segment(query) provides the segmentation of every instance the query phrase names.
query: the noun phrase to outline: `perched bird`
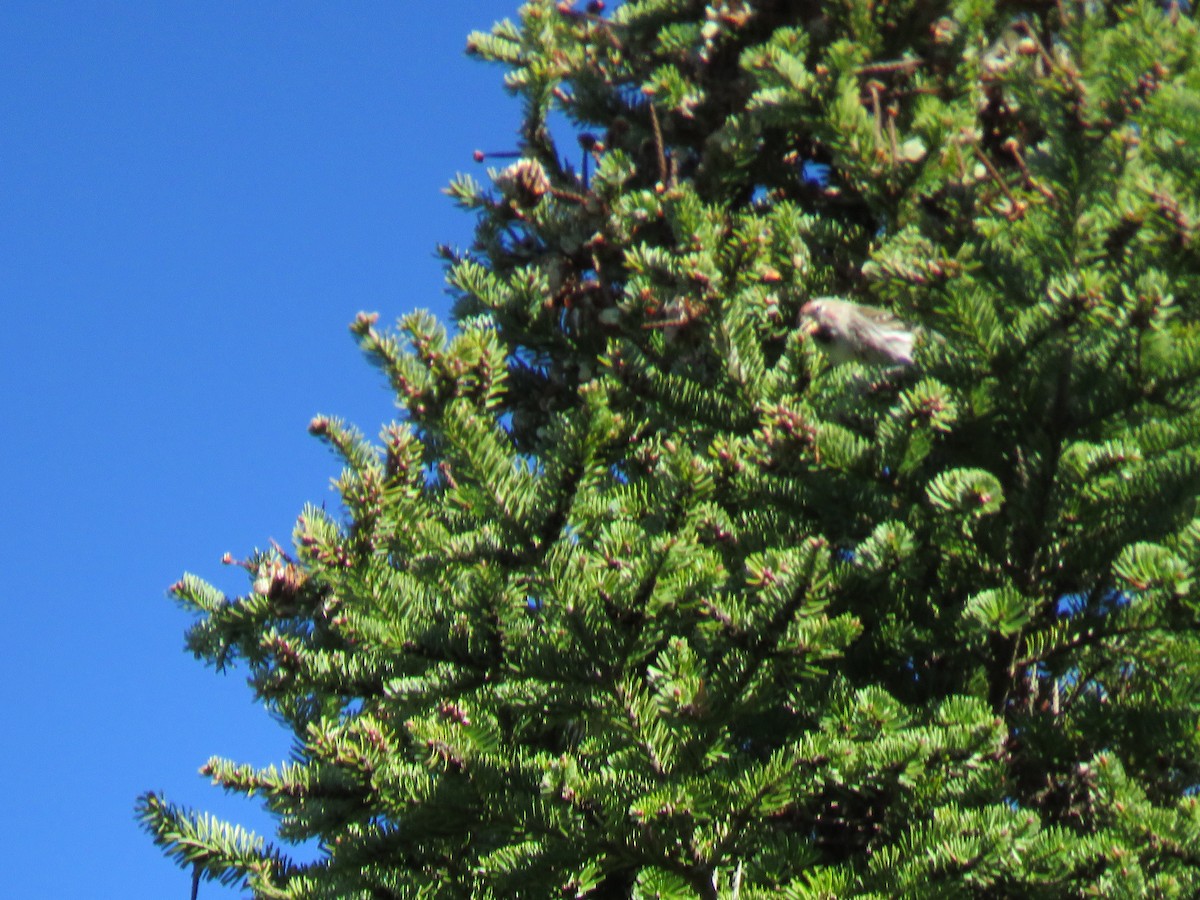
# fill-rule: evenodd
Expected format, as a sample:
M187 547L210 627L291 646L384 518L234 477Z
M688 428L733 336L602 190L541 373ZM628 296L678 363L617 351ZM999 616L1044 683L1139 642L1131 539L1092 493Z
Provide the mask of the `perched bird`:
M800 327L821 345L834 364L856 361L871 365L894 366L910 366L913 361L912 355L916 332L889 312L833 297L820 297L807 302L800 310Z

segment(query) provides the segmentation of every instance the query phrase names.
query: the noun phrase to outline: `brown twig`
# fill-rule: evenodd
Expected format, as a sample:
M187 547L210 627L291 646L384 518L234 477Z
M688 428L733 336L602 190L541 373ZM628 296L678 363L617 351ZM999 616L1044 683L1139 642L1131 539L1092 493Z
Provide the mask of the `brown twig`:
M555 187L551 187L548 192L554 197L559 200L576 203L582 206L588 202L588 196L564 189Z
M919 59L910 59L868 64L854 69L855 75L882 74L897 72L911 71L920 67L923 61Z
M1050 201L1055 201L1054 193L1035 179L1032 175L1021 155L1016 138L1010 137L1004 142L1003 146L1013 157L1021 171L1029 187L1039 192Z
M884 143L882 131L882 113L880 97L880 91L883 86L880 82L872 80L866 85L870 92L874 117L874 133L877 157L884 152Z
M1013 215L1017 215L1025 211L1027 205L1013 194L989 157L976 145L971 146L977 158L981 161L988 171L991 177L997 184L1011 204Z
M659 174L659 180L665 188L669 185L669 174L664 141L660 123L654 103L653 100L648 104L654 138Z
M896 127L896 118L898 114L898 107L894 104L890 104L887 110L888 116L887 120L891 154L893 166L897 164L899 155L899 151Z
M1038 36L1026 21L1018 20L1012 24L1013 29L1022 32L1034 43L1036 51L1047 67L1049 72L1057 74L1063 79L1064 86L1071 88L1074 84L1074 77L1078 73L1072 73L1062 66L1051 56Z

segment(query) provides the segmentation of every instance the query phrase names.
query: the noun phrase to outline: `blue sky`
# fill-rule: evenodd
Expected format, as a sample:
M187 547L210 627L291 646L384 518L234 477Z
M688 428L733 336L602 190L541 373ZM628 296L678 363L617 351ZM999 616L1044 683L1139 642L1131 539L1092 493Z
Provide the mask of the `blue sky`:
M346 328L358 310L375 310L388 322L417 307L447 311L436 242L469 243L472 222L440 193L457 170L483 175L471 152L514 147L518 108L501 87L501 70L465 59L466 33L515 12L517 0L323 3L4 0L0 12L0 384L7 425L0 451L9 505L0 523L1 606L6 636L0 662L10 712L0 734L0 765L6 776L0 881L9 897L186 898L191 880L156 850L132 819L134 799L145 788L260 828L270 825L255 804L221 796L196 770L213 753L260 765L287 758L288 736L252 703L241 672L218 676L181 650L188 618L164 593L186 569L233 593L246 590L242 572L219 565L224 551L241 557L274 538L285 544L303 502L328 500L338 464L305 430L316 412L343 416L373 435L395 411L382 377L361 358ZM236 896L239 892L206 883L200 897Z

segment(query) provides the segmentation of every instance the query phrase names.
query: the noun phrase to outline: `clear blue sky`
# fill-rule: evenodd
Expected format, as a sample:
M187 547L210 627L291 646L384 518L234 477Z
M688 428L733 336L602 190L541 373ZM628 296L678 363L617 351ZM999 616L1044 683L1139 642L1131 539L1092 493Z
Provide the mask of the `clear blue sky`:
M305 430L315 412L344 416L372 435L395 411L381 375L364 362L346 329L358 309L378 311L385 322L417 307L447 311L436 242L469 243L472 223L440 191L457 170L482 174L472 150L512 148L519 110L501 87L501 70L465 59L466 33L515 12L517 0L178 3L155 0L3 0L0 9L0 387L6 425L0 451L8 501L0 523L0 601L5 636L0 663L8 710L0 732L2 893L14 898L187 898L190 877L163 858L132 820L134 799L145 788L260 828L269 824L256 805L220 795L196 770L213 753L260 765L287 758L288 738L251 699L242 672L217 676L181 650L188 616L166 599L165 588L188 569L235 593L246 589L240 572L219 565L224 551L240 557L274 537L286 545L303 502L329 500L337 463ZM206 883L201 898L238 895Z

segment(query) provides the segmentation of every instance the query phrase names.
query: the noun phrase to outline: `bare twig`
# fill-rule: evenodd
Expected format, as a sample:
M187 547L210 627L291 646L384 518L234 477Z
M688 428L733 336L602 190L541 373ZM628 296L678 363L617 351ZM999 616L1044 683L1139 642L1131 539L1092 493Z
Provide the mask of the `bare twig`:
M1009 201L1012 207L1012 217L1016 217L1027 209L1027 204L1015 197L989 157L977 145L973 145L972 149L977 157L986 168L992 178Z
M656 151L660 182L666 187L669 185L669 175L664 142L660 123L654 102L648 103Z
M855 74L861 75L874 74L885 74L893 72L905 72L915 70L923 64L921 59L909 59L867 64L855 69Z

